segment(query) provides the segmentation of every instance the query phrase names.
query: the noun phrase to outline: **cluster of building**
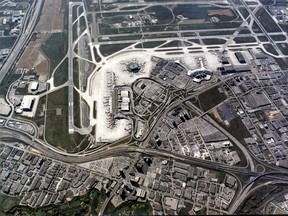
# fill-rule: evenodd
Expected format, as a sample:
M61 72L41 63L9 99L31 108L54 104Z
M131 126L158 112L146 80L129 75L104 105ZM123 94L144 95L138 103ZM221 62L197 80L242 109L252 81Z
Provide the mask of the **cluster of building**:
M219 54L222 65L223 66L218 68L222 75L234 74L237 73L252 72L275 71L279 71L280 69L279 65L277 63L274 58L263 53L258 50L250 49L246 50L248 51L237 52L233 52L238 62L232 61L231 58L224 53L224 54Z
M155 66L151 72L151 74L152 78L160 83L165 86L170 85L177 88L183 89L187 87L191 79L187 74L187 71L183 66L176 62L164 60L165 59L158 59L158 60Z
M288 81L288 75L283 72L265 71L257 73L243 75L229 80L226 84L229 88L224 88L228 96L235 97L236 95L236 99L230 100L233 108L237 113L248 133L249 134L244 136L246 144L248 144L250 151L260 159L277 165L287 167L288 163L287 155L288 151L287 143L288 139L288 123L287 119L288 113L287 105L288 99L288 91L287 87Z
M10 52L10 49L0 49L0 63L4 61Z
M29 153L17 143L13 147L1 144L0 149L0 182L1 192L8 195L15 196L21 196L20 205L23 205L33 207L39 207L63 202L65 200L70 200L75 196L86 193L89 189L94 188L98 189L100 191L111 190L111 185L113 184L113 180L103 177L84 169L49 159L37 154Z
M174 87L182 89L187 88L191 83L191 81L196 83L200 83L204 81L208 81L211 80L212 76L212 71L207 68L206 67L206 60L204 56L199 56L201 57L194 57L196 62L198 66L198 68L191 70L181 63L180 60L170 61L162 59L158 59L156 60L157 62L151 73L151 74L153 78L154 79L159 82L164 86L171 85Z
M13 3L8 5L8 3L0 5L0 9L2 7L6 8L6 7L12 8L9 10L6 9L5 12L0 12L0 21L1 19L0 28L1 34L4 36L18 36L20 32L22 24L23 19L25 15L25 14L22 10L18 10L16 9L17 3ZM15 10L12 9L16 8L15 9Z
M15 108L15 112L22 115L32 117L36 114L35 113L37 106L38 99L36 95L47 90L47 83L45 82L39 82L38 80L38 76L34 74L26 69L18 68L15 72L15 74L22 74L21 78L12 84L9 92L8 93L8 97L10 101L14 106Z
M278 23L287 24L288 22L288 12L287 1L283 0L278 0L273 3L273 4L268 6L268 9L271 15L272 15L280 22Z
M119 171L123 174L120 174L124 181L120 188L112 199L112 203L116 206L118 206L125 201L130 200L144 201L147 200L150 202L153 209L153 215L178 215L181 209L188 203L190 207L189 211L196 213L206 209L206 213L218 213L222 210L226 210L234 197L238 186L237 180L232 176L227 174L223 176L217 172L176 162L168 161L157 158L144 157L140 158L135 165L134 170L128 173L124 170Z
M10 1L4 1L0 2L0 37L17 37L19 35L22 25L22 21L25 15L25 14L22 10L18 10L17 7L17 3ZM11 47L5 47L4 49L0 49L0 67L2 62L4 62L10 52ZM0 43L4 43L6 42L2 42ZM12 40L14 39L9 38ZM0 39L1 42L1 38Z
M204 210L208 213L219 213L226 210L234 197L238 186L237 180L231 175L210 170L199 167L189 165L174 161L169 161L152 157L142 156L130 167L132 160L126 157L120 157L111 162L111 159L104 159L102 166L106 167L107 171L105 175L111 174L122 181L111 183L111 188L114 188L115 193L112 197L111 202L116 208L125 202L132 201L144 202L149 201L153 210L153 215L178 215L181 209L185 208L187 204L190 206L189 213L198 213ZM113 170L115 163L120 166Z
M161 103L165 100L167 91L159 84L156 82L150 79L139 79L133 84L132 88L133 92L137 97L137 100L135 97L134 104L134 112L138 114L139 115L149 115L153 113Z
M279 200L278 204L283 210L288 211L288 194L285 194L282 198L281 196L281 200Z
M156 129L151 139L157 148L163 149L181 154L198 158L206 159L232 165L240 163L241 161L240 157L233 145L224 134L204 120L200 118L194 117L190 114L188 110L179 106L169 112L166 117L163 118L160 125Z
M109 23L112 23L113 28L120 28L135 27L140 26L157 24L158 23L158 19L157 18L153 16L153 13L149 14L143 13L132 13L128 15L125 15L117 16L117 18L109 18ZM98 21L102 21L100 22L105 23L108 21L104 18Z

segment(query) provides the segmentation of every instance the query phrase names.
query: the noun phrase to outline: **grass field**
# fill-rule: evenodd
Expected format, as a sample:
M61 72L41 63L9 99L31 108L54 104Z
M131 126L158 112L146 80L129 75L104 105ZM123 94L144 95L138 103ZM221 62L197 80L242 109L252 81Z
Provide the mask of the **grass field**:
M246 8L240 8L238 9L239 11L245 19L249 16L249 12L248 11Z
M140 33L139 35L135 35L119 36L113 36L109 37L109 39L108 40L106 39L99 38L99 41L119 41L132 40L139 40L143 37L142 36Z
M235 32L233 31L225 30L227 31L211 31L203 32L199 32L200 36L216 36L227 35L231 35Z
M209 110L223 101L227 98L225 94L219 92L218 87L215 87L199 95L198 99L199 99L200 108L204 111L208 111Z
M252 37L235 37L234 40L236 43L255 43L256 41L256 39L255 38L251 36Z
M288 55L288 43L287 42L285 43L277 43L277 45L280 50L284 55Z
M0 215L5 215L5 213L9 212L13 207L17 206L20 201L21 197L10 197L6 196L1 193L0 196Z
M85 30L87 28L86 23L84 16L81 16L79 20L79 25L80 29L79 30L79 35L78 33L79 37Z
M79 5L75 5L74 7L73 5L72 12L72 22L74 22L77 18L77 12Z
M45 55L49 58L50 62L50 70L49 72L50 76L57 65L59 64L66 54L67 50L67 42L68 42L67 38L67 34L63 32L64 33L54 33L48 38L46 42L42 44L41 49Z
M78 58L74 57L73 60L73 80L75 87L79 89L79 65Z
M261 42L265 42L269 41L267 37L265 36L258 36L258 38Z
M56 87L61 85L68 81L68 58L65 58L65 59L61 64L56 70L54 74L54 84Z
M46 96L44 96L40 98L37 106L36 113L35 117L33 118L33 122L37 124L38 128L40 125L44 125L45 121L45 117L44 112L46 104Z
M70 201L69 202L65 201L66 202L56 205L50 205L33 209L29 207L25 206L18 206L9 212L9 215L38 216L48 216L61 215L65 216L72 215L70 216L83 215L98 215L99 210L101 206L101 205L106 197L105 194L98 191L94 189L90 190L88 193L83 196L78 196L74 198ZM0 210L0 215L4 216L1 211ZM10 199L15 199L13 198L9 198L10 201Z
M214 45L225 44L226 42L226 40L218 38L213 38L215 39L202 39L203 43L206 45Z
M271 35L271 38L275 41L285 41L286 39L285 35L279 34L281 35Z
M146 11L149 15L151 13L152 15L156 17L160 25L161 24L168 24L173 21L173 16L172 12L168 8L164 6L159 5L157 6L153 6L146 9L145 8L145 13Z
M104 212L105 215L110 215L114 216L123 215L151 215L152 211L152 209L149 203L149 202L142 203L134 201L128 201L130 202L125 202L125 203L116 208L115 208L111 202L109 202Z
M274 48L272 44L264 44L263 47L269 52L275 55L278 55L278 53L275 48Z
M48 143L54 146L63 150L71 153L80 151L87 147L88 143L85 136L80 135L79 133L75 133L70 135L68 132L68 87L65 87L49 94L47 99L46 122L45 133L45 137ZM61 109L61 115L56 115L56 110L57 108Z
M21 76L20 74L16 74L13 72L7 74L6 75L0 86L0 95L6 95L7 92L9 87L14 81L18 80Z
M100 45L100 48L99 49L102 55L104 56L108 56L121 50L131 45L130 43L124 43L122 44L114 44L113 46L109 45Z
M18 37L0 37L0 49L12 48L12 47L14 44L17 38Z
M80 110L80 96L78 92L77 92L74 88L73 93L74 97L73 95L74 103L73 101L74 107L74 125L79 128L81 128Z
M272 18L269 14L265 9L266 8L260 8L256 13L255 15L259 18L258 19L263 27L267 32L282 32L281 30L276 24Z
M98 55L97 50L94 46L93 51L95 58L96 62L100 62L102 60L100 56Z

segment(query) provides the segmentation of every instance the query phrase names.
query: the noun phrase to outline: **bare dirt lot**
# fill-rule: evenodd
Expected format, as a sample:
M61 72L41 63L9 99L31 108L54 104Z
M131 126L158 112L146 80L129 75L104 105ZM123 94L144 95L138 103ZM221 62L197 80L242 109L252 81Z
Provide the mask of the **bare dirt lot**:
M188 19L184 20L180 23L183 24L199 24L204 23L205 19L196 19L190 20L192 19Z
M39 48L44 41L48 38L50 34L48 33L44 33L46 34L37 34L35 40L31 40L28 45L20 59L18 63L17 62L17 67L21 67L30 69L34 68L35 72L41 77L39 77L40 81L43 81L47 79L48 69L48 62L45 56L40 52Z
M229 17L233 16L233 12L229 9L224 9L222 10L209 10L208 13L209 16L219 15L220 16L229 16Z
M47 80L49 63L44 55L40 52L40 47L45 40L51 35L49 34L58 31L63 31L63 23L64 15L62 9L61 11L61 6L62 0L45 0L45 2L42 10L42 14L38 23L35 29L35 33L34 38L29 43L17 65L17 67L22 67L30 69L35 68L35 71L39 76L40 81L44 81Z
M64 15L62 10L61 12L61 5L62 1L60 0L46 0L44 4L42 14L40 18L40 20L36 27L35 31L39 32L43 32L57 30L62 30L63 28L63 17Z

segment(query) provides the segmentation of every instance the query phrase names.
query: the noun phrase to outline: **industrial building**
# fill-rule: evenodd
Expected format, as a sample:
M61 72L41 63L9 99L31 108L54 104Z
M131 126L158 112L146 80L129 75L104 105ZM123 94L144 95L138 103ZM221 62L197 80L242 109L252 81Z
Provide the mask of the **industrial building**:
M239 63L244 64L246 63L246 61L242 53L240 52L235 52L235 55L239 62Z
M24 96L22 100L20 108L21 108L21 110L30 112L31 110L32 112L34 102L34 98L28 96Z
M37 91L38 87L39 87L39 83L37 82L32 82L30 88L31 91Z
M227 65L229 66L225 66L218 68L221 72L222 75L228 75L226 74L236 73L249 72L251 71L249 66L239 66Z

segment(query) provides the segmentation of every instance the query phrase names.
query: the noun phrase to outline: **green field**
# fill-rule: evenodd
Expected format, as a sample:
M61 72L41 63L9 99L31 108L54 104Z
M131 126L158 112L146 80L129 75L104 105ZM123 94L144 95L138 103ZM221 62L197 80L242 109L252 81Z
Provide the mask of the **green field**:
M50 144L67 152L78 152L86 148L88 144L87 140L87 136L83 136L78 133L70 134L68 132L68 87L65 87L51 93L47 97L46 123L45 131L45 135L46 141ZM56 110L57 108L61 109L61 115L56 115Z
M41 49L50 61L50 77L52 73L52 72L65 56L67 51L67 34L63 32L64 33L54 33L42 44Z
M54 84L56 87L61 85L68 81L68 58L65 58L65 59L61 64L56 70L54 74Z
M93 189L85 195L81 197L79 196L68 202L63 203L58 205L51 205L34 209L24 206L18 206L9 211L9 215L18 215L41 216L54 216L59 215L63 216L80 215L98 215L99 209L102 203L105 198L105 195L94 189ZM5 197L6 199L5 203L10 202L13 206L13 202L17 203L14 198L9 198ZM5 215L0 210L0 216ZM6 207L8 204L3 205ZM0 195L0 201L2 198Z
M219 92L218 87L215 87L199 95L198 100L200 108L204 111L208 111L209 110L215 106L222 102L227 98L225 94Z
M14 44L17 38L18 37L0 37L0 49L12 48L12 47Z
M73 95L74 103L74 125L79 128L81 128L80 110L80 96L78 92L74 89L73 93L74 97Z
M99 49L102 55L104 56L108 56L113 54L131 45L131 43L122 43L120 44L114 44L113 46L109 45L100 45L100 48Z
M79 61L78 63L79 59L75 57L73 59L73 80L75 87L79 89Z
M10 197L6 196L1 193L0 196L0 215L2 216L7 215L4 213L7 213L12 209L19 204L21 197Z
M152 209L149 203L150 202L141 203L129 201L125 203L116 208L115 208L111 202L109 203L104 212L104 215L110 215L114 216L123 215L131 215L138 216L147 215L151 215L152 211Z
M6 75L0 86L0 95L6 95L7 92L10 85L15 81L19 79L20 79L21 75L22 74L16 74L14 72L10 73L6 74Z

